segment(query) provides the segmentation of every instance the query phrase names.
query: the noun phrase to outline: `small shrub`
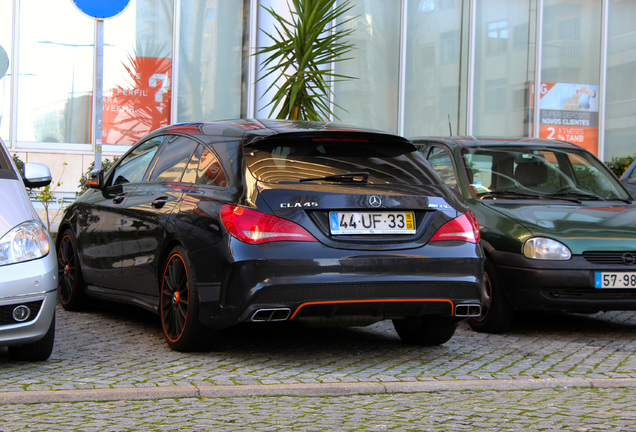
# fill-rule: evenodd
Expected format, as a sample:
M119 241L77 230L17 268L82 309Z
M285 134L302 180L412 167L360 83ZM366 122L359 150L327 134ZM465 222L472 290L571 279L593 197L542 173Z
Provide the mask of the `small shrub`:
M13 154L12 157L14 163L20 172L21 171L22 171L24 163L23 162L17 154Z
M608 162L604 162L616 176L620 177L634 160L636 158L636 154L630 156L614 157Z
M31 198L41 203L44 207L46 219L46 224L49 231L51 227L51 222L63 209L64 200L55 196L55 190L63 184L60 180L56 183L52 183L41 188L27 188L27 192ZM12 158L18 170L22 172L24 167L24 163L17 154L13 154ZM50 204L56 202L60 205L60 206L52 218L49 216ZM63 165L62 176L68 163L64 162Z

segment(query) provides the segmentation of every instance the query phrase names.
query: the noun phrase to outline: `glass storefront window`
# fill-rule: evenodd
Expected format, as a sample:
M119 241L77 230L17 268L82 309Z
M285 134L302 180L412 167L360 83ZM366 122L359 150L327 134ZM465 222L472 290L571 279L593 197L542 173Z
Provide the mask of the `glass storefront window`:
M334 84L334 111L342 122L396 132L400 130L407 136L448 134L449 119L454 133L499 136L527 136L532 134L532 88L535 75L535 30L538 0L367 0L354 2L348 17L356 17L346 25L356 29L350 40L355 47L347 61L336 64L336 72L358 78ZM240 117L255 111L256 117L275 117L267 106L272 94L263 94L272 82L254 81L247 68L254 60L248 51L270 43L263 32L274 31L271 18L262 6L270 7L289 18L288 0L180 0L179 56L173 56L175 0L131 0L125 11L115 18L105 20L103 144L131 144L144 134L171 122ZM90 144L93 79L94 19L86 16L69 0L0 0L0 138L22 149L88 150L89 146L53 146L49 143ZM543 0L542 55L541 61L540 136L572 141L609 158L634 154L636 97L636 36L632 26L636 18L636 3L632 0L607 0L609 13L606 89L600 87L602 6L605 2L589 0ZM475 40L469 41L471 6L476 19ZM467 50L474 41L474 65L469 69ZM251 29L258 28L256 46L249 46ZM178 85L173 82L173 67L179 67ZM604 133L604 149L598 148L598 134ZM599 130L601 114L605 114L605 131ZM11 53L14 36L18 51ZM467 95L469 83L473 84L473 94ZM605 97L606 107L600 106L601 95ZM11 65L19 63L14 77ZM20 22L17 29L12 28L15 18ZM257 16L250 17L250 10L258 10Z
M612 157L630 156L636 154L636 115L636 30L633 25L636 20L636 3L631 0L611 0L609 6L607 73L606 115L605 132L605 160L609 161Z
M580 145L598 155L599 98L602 3L585 0L544 0L542 59L542 80L540 106L540 137L565 140Z
M274 77L276 74L264 77L268 72L267 68L264 69L262 64L268 56L263 54L256 56L257 77L254 84L255 94L255 118L275 118L280 110L280 106L272 112L274 106L271 102L277 90L275 86L270 89L275 80ZM258 29L256 43L256 51L272 45L273 41L266 33L271 34L276 34L276 22L271 15L266 9L272 9L288 20L292 20L292 16L286 0L258 0L258 8L257 17Z
M407 23L404 107L404 132L406 136L427 135L447 135L449 131L449 119L456 134L459 111L461 36L462 12L461 1L455 1L437 2L439 7L435 7L435 2L409 1L407 13Z
M10 129L11 99L11 81L10 70L11 66L12 26L12 3L7 1L0 2L0 137L8 145L10 138L9 133Z
M93 20L83 15L69 0L32 0L23 3L20 11L19 62L17 113L17 126L16 139L20 141L34 141L56 143L90 143L90 124L94 28Z
M353 7L342 19L355 18L344 25L355 29L349 40L355 46L350 55L351 59L336 64L336 73L357 78L358 79L336 82L334 86L335 101L340 107L334 107L334 113L340 120L349 124L371 127L391 132L398 132L398 99L400 35L400 1L367 0L363 2L352 2Z
M529 84L532 79L534 67L532 62L534 41L531 37L530 24L536 9L531 6L532 0L511 2L507 0L483 0L476 3L475 75L474 82L473 135L506 136L528 136L529 130L527 120L529 114ZM520 97L524 93L527 97Z
M249 7L249 2L244 0L181 0L181 9L179 64L179 88L177 122L190 121L213 120L228 118L238 118L241 113L241 93L243 52L243 29L248 27L249 14L244 12Z
M173 0L132 0L124 12L113 18L104 21L104 94L102 139L104 144L132 144L148 133L170 123L172 81Z

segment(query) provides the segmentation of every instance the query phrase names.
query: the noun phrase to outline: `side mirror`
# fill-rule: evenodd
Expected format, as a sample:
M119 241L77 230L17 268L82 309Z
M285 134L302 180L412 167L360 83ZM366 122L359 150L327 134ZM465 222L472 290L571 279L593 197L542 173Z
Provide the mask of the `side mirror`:
M36 163L25 162L23 166L22 175L24 184L28 188L37 188L46 186L50 184L52 180L52 177L49 169L47 165Z
M104 171L100 169L91 171L88 175L86 187L94 189L103 189L104 185Z

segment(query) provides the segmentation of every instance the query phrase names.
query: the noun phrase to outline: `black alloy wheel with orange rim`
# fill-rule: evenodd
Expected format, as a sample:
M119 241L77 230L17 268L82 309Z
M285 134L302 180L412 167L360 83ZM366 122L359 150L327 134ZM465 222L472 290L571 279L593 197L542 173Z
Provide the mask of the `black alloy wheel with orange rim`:
M84 291L85 287L76 245L76 240L71 230L65 230L58 247L57 257L58 265L58 297L61 304L65 310L73 311L77 311L85 309L88 302Z
M196 351L205 347L205 329L198 319L198 299L195 278L188 259L186 251L183 247L177 246L169 254L164 267L161 281L160 312L163 335L170 347L178 351Z

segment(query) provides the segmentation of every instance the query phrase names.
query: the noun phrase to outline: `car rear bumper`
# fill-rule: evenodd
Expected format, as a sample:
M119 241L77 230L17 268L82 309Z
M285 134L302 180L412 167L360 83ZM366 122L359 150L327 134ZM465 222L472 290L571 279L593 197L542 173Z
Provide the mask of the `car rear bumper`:
M238 261L231 265L226 284L220 289L220 316L214 316L214 302L201 305L202 321L209 325L230 325L237 322L290 320L299 321L372 321L430 314L463 318L479 314L483 261L479 247L468 245L457 247L427 247L399 253L356 252L343 256L342 251L328 249L329 257L317 250L306 255L318 257L304 260L291 252L289 256L267 259Z
M587 312L617 310L636 310L636 289L613 289L595 288L595 272L636 272L636 266L616 265L602 265L590 263L581 256L576 256L566 262L530 260L517 254L499 253L497 263L497 270L507 296L508 300L515 309L524 310L544 310L578 312Z
M43 337L48 331L55 314L57 281L56 283L57 265L55 254L49 253L45 258L0 267L0 346L20 345L37 341ZM28 317L22 321L16 320L13 313L15 309L22 306L29 310Z

